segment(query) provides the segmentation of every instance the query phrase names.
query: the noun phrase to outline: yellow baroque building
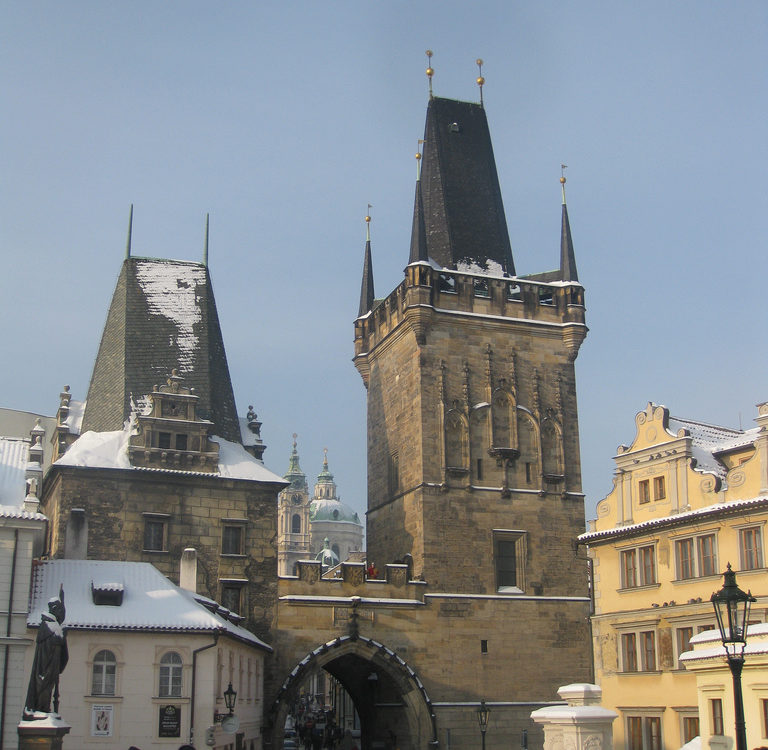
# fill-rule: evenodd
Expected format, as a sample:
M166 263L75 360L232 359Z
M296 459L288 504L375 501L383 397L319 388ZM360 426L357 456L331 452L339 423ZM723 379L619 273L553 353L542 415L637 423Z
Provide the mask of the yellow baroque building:
M768 403L759 403L755 429L737 430L671 416L667 407L651 403L635 417L636 433L631 446L619 445L615 459L614 488L597 506L597 517L578 541L588 546L592 574L593 612L591 619L594 656L595 682L603 688L603 705L619 712L613 734L615 747L628 750L673 750L699 734L710 736L709 717L700 716L695 673L687 671L679 657L689 649L692 636L716 626L710 595L722 586L721 573L730 561L742 590L750 589L757 598L750 622L765 622L768 611L768 580L765 561L768 512ZM733 733L733 721L717 725L724 734Z

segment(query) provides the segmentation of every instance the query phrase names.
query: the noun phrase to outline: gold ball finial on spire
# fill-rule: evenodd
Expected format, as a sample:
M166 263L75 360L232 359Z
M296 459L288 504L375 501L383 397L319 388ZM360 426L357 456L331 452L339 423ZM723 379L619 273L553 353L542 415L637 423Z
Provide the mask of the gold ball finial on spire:
M566 182L565 171L567 169L567 165L561 163L561 172L560 183L562 187L562 202L564 206L566 204L565 187Z
M483 86L485 83L485 79L482 74L483 59L477 57L476 62L478 67L478 71L479 75L476 79L476 82L480 89L480 100L481 106L483 103Z
M434 74L434 70L431 65L431 59L433 55L433 51L429 49L425 51L428 59L428 65L426 70L426 74L428 78L429 84L429 89L430 99L432 96L432 78Z

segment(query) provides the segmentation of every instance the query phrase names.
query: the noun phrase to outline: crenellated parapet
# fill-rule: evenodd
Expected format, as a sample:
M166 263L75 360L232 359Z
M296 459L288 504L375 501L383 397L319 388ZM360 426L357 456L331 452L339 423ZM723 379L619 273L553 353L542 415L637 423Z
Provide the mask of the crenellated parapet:
M482 316L487 322L544 325L559 328L571 361L575 360L580 346L586 335L584 296L583 287L576 282L534 280L526 277L508 277L438 268L423 262L409 265L405 270L405 279L384 299L375 304L372 310L355 320L355 362L363 378L367 382L367 354L401 325L411 330L420 346L426 343L432 323L437 315Z

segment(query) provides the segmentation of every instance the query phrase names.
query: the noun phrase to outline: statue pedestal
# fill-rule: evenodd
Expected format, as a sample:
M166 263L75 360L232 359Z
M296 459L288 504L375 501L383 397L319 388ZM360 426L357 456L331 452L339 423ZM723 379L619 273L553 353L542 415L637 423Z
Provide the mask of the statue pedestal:
M28 721L21 721L17 727L19 738L19 750L62 750L63 736L70 732L71 726L59 718L54 718L54 715L49 715L44 718Z

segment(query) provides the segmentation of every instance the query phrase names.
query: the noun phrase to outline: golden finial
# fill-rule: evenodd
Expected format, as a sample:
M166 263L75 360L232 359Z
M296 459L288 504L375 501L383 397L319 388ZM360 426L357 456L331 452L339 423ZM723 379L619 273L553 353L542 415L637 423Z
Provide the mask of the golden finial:
M297 433L294 432L292 435L293 439L293 446L294 450L296 449L297 445L297 437L298 437Z
M418 146L417 151L415 155L417 166L417 176L416 178L418 182L420 180L421 160L422 158L421 149L425 141L422 139L418 139Z
M480 89L480 101L481 107L483 104L483 87L485 80L482 74L482 69L483 61L480 57L476 61L479 71L476 81Z
M372 207L372 204L367 204L368 212L365 217L366 227L366 240L370 242L370 224L371 220L370 211Z
M428 49L426 53L428 60L428 66L426 70L426 74L428 78L429 84L429 93L431 99L433 95L432 88L432 78L434 74L434 70L431 65L431 59L433 55L433 51Z
M565 189L566 178L565 175L565 169L567 169L567 165L561 163L561 176L560 181L562 188L562 202L564 206L566 204Z

